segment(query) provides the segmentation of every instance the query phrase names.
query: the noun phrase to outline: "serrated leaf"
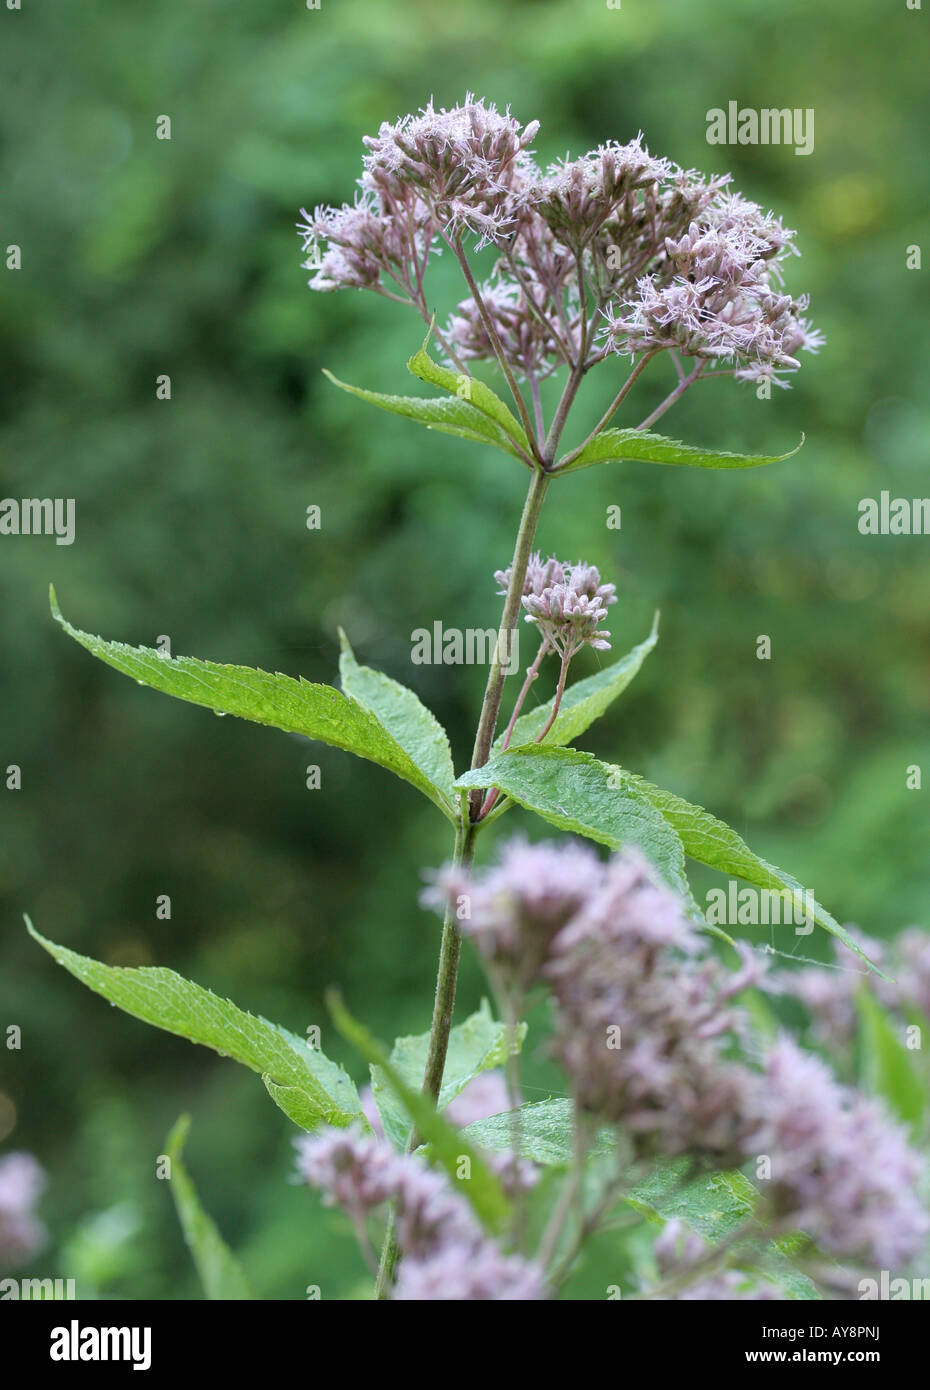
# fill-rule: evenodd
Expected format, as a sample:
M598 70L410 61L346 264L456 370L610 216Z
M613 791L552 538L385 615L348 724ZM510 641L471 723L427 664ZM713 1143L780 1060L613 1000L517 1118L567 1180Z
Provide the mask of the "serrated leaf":
M629 685L638 673L645 659L657 644L659 615L656 611L651 632L647 638L612 665L570 686L564 694L558 714L551 728L540 746L564 746L574 741L598 718L602 716L612 703ZM551 716L554 697L544 704L519 717L515 724L510 743L513 748L533 743ZM504 737L502 733L496 740L492 750L494 754L500 752Z
M571 1162L574 1151L574 1105L570 1099L558 1097L522 1105L518 1113L521 1156L547 1166L566 1166ZM471 1123L462 1132L469 1141L490 1152L512 1151L515 1130L513 1110ZM612 1129L598 1130L592 1141L588 1154L607 1155L616 1152L616 1138Z
M758 1198L755 1188L739 1171L695 1174L693 1161L687 1157L657 1160L649 1173L624 1197L628 1204L643 1212L659 1217L664 1222L679 1218L714 1245L725 1238L753 1216Z
M484 999L480 1009L451 1029L442 1086L438 1101L438 1110L444 1110L475 1077L484 1072L504 1065L510 1052L519 1052L526 1034L526 1023L520 1023L514 1031L512 1045L509 1041L510 1031L506 1024L494 1020L488 1002ZM409 1116L381 1067L371 1066L372 1088L386 1136L400 1149L404 1148L410 1127ZM413 1089L419 1089L422 1083L428 1053L429 1033L396 1038L389 1060L397 1074Z
M242 1268L227 1246L213 1221L202 1207L195 1187L182 1161L182 1154L190 1126L190 1116L181 1116L166 1139L165 1152L171 1163L169 1185L185 1241L189 1248L205 1294L208 1300L249 1300L253 1297Z
M515 801L561 829L586 836L613 849L636 844L653 863L667 883L690 900L690 889L685 875L684 852L678 834L620 770L588 754L575 749L542 746L511 749L457 780L458 789L498 787Z
M329 380L341 389L386 411L413 420L439 432L485 444L491 444L518 459L520 455L503 429L469 401L457 397L431 398L398 396L366 390L341 381L328 371L323 371Z
M620 1199L658 1225L677 1217L715 1245L753 1216L759 1193L739 1170L696 1174L690 1158L663 1158L656 1160L648 1174ZM548 1167L567 1168L574 1158L574 1106L568 1098L556 1098L527 1104L519 1109L521 1155ZM818 1299L816 1287L785 1258L791 1241L768 1243L759 1255L764 1275L785 1288L792 1298ZM512 1111L470 1124L462 1133L473 1143L489 1152L512 1151L514 1129ZM587 1152L588 1163L616 1162L617 1137L611 1128L603 1128L594 1135Z
M433 385L469 402L527 453L530 449L523 427L507 406L494 391L478 378L473 376L464 376L433 361L426 350L429 339L429 334L423 346L407 363L408 370L420 380Z
M361 1106L356 1089L342 1069L294 1035L216 995L164 967L111 967L41 937L27 917L26 924L31 935L56 961L89 988L134 1017L238 1061L278 1087L287 1088L288 1098L296 1108L297 1098L290 1093L299 1091L304 1114L309 1118L315 1113L317 1122L346 1127L361 1115Z
M414 692L381 672L358 664L345 633L340 629L341 653L339 667L343 692L370 711L426 776L438 793L448 802L450 810L457 800L453 785L455 776L449 740L441 724Z
M657 1161L649 1174L624 1197L625 1202L654 1222L662 1225L673 1219L681 1220L713 1245L719 1244L742 1226L753 1221L759 1193L740 1170L696 1174L689 1158L662 1158ZM820 1296L814 1284L791 1264L786 1252L792 1248L792 1239L764 1242L764 1229L759 1225L759 1240L750 1243L753 1261L762 1277L782 1287L791 1299L817 1300ZM734 1258L738 1267L739 1253Z
M110 641L74 628L61 614L53 588L49 588L52 614L69 636L106 664L135 679L137 683L223 714L229 714L338 747L380 765L419 789L453 821L456 815L447 800L372 712L332 687L247 667L213 663L183 656L167 657L156 650Z
M346 1039L354 1045L370 1066L379 1068L405 1108L421 1139L429 1144L431 1153L445 1170L452 1186L467 1199L481 1222L490 1230L501 1230L509 1214L509 1204L500 1181L458 1128L450 1124L422 1092L409 1084L392 1063L386 1051L358 1021L353 1018L337 995L330 994L329 1004L335 1025ZM467 1168L468 1176L463 1176L463 1158L468 1160Z
M759 888L777 891L788 890L797 909L812 915L815 921L867 963L876 974L881 974L846 930L795 878L755 854L733 829L703 809L670 792L652 785L634 774L626 774L632 783L663 816L680 838L686 854L697 861L730 875L741 878Z
M911 1055L898 1034L898 1028L866 985L862 985L857 994L857 1007L860 1024L859 1038L860 1080L865 1089L882 1098L890 1109L916 1133L920 1132L926 1104L924 1088L912 1065Z
M797 447L781 456L759 456L701 449L657 434L631 429L609 428L596 435L575 458L566 454L553 471L568 473L600 463L624 460L634 460L666 465L674 465L715 469L738 469L762 466L783 461L797 453L805 442L803 433Z

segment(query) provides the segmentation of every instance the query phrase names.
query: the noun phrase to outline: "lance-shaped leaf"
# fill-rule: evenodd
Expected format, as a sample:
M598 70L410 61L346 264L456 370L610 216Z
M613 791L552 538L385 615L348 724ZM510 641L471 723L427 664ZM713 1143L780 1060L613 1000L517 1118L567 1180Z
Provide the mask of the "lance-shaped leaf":
M485 999L478 1011L451 1030L442 1086L438 1100L438 1110L444 1110L475 1077L484 1072L504 1065L510 1052L519 1052L526 1033L526 1023L521 1023L511 1032L507 1025L493 1019L489 1004ZM371 1066L372 1088L386 1136L400 1148L404 1148L410 1128L410 1117L381 1067ZM426 1034L396 1038L390 1057L392 1067L411 1089L417 1090L422 1085L430 1037Z
M371 1066L379 1068L385 1079L394 1089L422 1140L429 1144L431 1153L446 1171L452 1186L466 1198L481 1221L488 1229L499 1230L508 1218L509 1204L501 1183L482 1157L462 1136L462 1132L445 1120L429 1098L407 1082L391 1061L386 1051L348 1011L337 994L330 993L329 1006L336 1026L345 1038L354 1045Z
M344 1127L361 1118L361 1106L355 1086L345 1072L323 1054L294 1035L259 1017L249 1013L164 967L111 967L41 937L27 917L25 922L31 935L56 961L89 988L133 1016L162 1029L212 1049L262 1075L272 1097L281 1103L273 1088L281 1088L304 1118L296 1120L307 1129L323 1123ZM291 1114L287 1104L280 1107Z
M926 1106L926 1097L924 1088L912 1064L912 1056L900 1035L903 1025L897 1025L864 983L857 993L857 1008L860 1022L859 1043L859 1070L861 1083L866 1089L882 1098L891 1110L915 1132L919 1134Z
M219 664L183 656L171 657L153 649L112 642L74 628L60 613L53 587L49 595L53 616L73 639L107 664L147 686L221 714L231 714L334 746L376 763L415 786L452 820L455 814L450 802L371 711L332 687L244 666Z
M341 653L339 667L342 687L345 694L369 710L416 764L451 809L457 799L454 790L454 770L449 742L443 727L413 691L380 672L358 664L345 633L340 629Z
M712 1244L720 1243L752 1218L759 1197L756 1190L740 1171L695 1173L692 1160L685 1158L659 1158L639 1180L633 1170L630 1188L616 1198L659 1226L674 1218L683 1220ZM515 1129L519 1131L521 1155L547 1167L568 1168L575 1156L574 1107L570 1099L558 1097L521 1106L517 1128L511 1111L469 1124L462 1132L467 1139L489 1152L512 1152ZM785 1254L792 1241L762 1243L754 1252L766 1277L782 1286L791 1298L819 1298L819 1293L808 1278L792 1267ZM616 1164L617 1138L615 1130L605 1127L594 1133L587 1152L587 1163L610 1158Z
M877 973L881 974L847 931L795 878L755 854L732 828L703 809L670 792L652 785L634 774L624 773L623 777L657 810L677 833L687 855L697 861L731 876L741 878L759 888L789 895L797 918L807 920L811 919L840 940Z
M747 1263L754 1267L760 1277L781 1287L789 1299L816 1300L821 1296L812 1281L793 1266L788 1256L802 1242L798 1235L772 1241L765 1241L763 1226L759 1223L757 1236L752 1233L760 1193L739 1170L694 1174L692 1160L685 1158L664 1158L657 1161L649 1174L636 1184L624 1198L625 1202L657 1225L664 1225L671 1220L681 1220L715 1247L744 1227L747 1239L738 1246L749 1256ZM740 1258L737 1248L732 1262L739 1268Z
M179 1118L166 1140L165 1153L170 1162L169 1185L185 1240L189 1248L207 1300L249 1300L253 1297L240 1264L229 1250L213 1221L202 1207L196 1190L182 1161L182 1152L190 1127L190 1116L184 1115Z
M497 787L515 801L561 829L581 834L613 849L635 845L652 861L666 882L690 901L682 844L675 830L621 770L575 749L542 746L517 748L498 755L485 765L462 776L456 784L461 789Z
M647 638L612 665L570 686L564 694L557 717L541 746L559 746L571 743L591 725L629 685L638 673L645 659L657 644L659 615L656 611L651 632ZM515 724L509 744L513 748L533 743L550 718L555 698L519 717ZM495 740L493 752L498 753L503 745L504 733Z
M715 469L739 469L757 467L784 461L797 453L804 443L804 434L795 448L780 456L758 456L703 449L656 434L633 429L608 428L595 435L578 453L565 455L552 470L557 473L568 473L597 464L622 460L634 460L660 464Z
M518 451L503 429L468 400L455 397L431 398L399 396L371 391L345 383L324 369L324 373L333 384L357 397L386 411L418 422L430 429L464 439L492 445L515 457L520 458Z
M419 379L470 403L483 415L503 431L505 435L525 453L531 452L523 427L507 406L492 389L476 377L462 374L441 366L431 359L426 349L429 339L429 334L423 346L407 363L408 370Z
M521 1156L548 1166L568 1166L574 1157L574 1104L569 1098L557 1097L522 1105L516 1115L510 1110L469 1124L462 1132L469 1141L491 1152L512 1151L515 1133L519 1134ZM607 1155L616 1153L616 1134L611 1128L603 1128L596 1133L589 1149L590 1154Z

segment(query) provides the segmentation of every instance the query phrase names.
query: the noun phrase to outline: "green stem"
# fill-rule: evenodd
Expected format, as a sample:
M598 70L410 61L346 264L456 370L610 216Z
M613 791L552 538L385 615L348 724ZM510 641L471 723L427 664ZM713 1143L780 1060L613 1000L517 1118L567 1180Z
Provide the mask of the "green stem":
M513 652L513 636L519 616L525 578L540 513L549 483L549 476L540 469L534 472L527 494L517 536L497 642L490 670L474 745L471 766L473 770L484 765L488 760L499 714L507 665ZM483 796L479 788L470 793L471 819L476 819L480 811Z
M527 495L518 532L497 643L486 689L473 752L472 769L482 766L488 759L499 712L505 676L503 653L511 651L512 635L516 626L527 568L540 512L549 481L548 476L540 469L535 471ZM450 903L445 913L437 974L436 988L423 1087L423 1093L436 1102L440 1092L451 1030L461 943L453 907ZM480 810L482 792L477 788L472 794L468 817L463 806L457 826L452 862L455 867L471 865L477 826L473 819ZM375 1294L377 1299L387 1299L399 1255L393 1215L384 1236ZM416 1135L412 1130L407 1150L416 1145Z
M422 1092L435 1102L440 1094L452 1022L461 945L461 939L453 906L450 902L445 909L433 1012ZM454 868L469 867L473 859L476 828L471 825L464 827L461 823L457 829L453 860Z
M438 1101L443 1078L454 1007L461 942L452 902L447 905L444 917L431 1028L422 1091L434 1102ZM395 1215L392 1211L384 1237L375 1289L375 1297L379 1300L388 1299L400 1251L396 1237ZM466 821L464 807L458 822L452 861L455 868L468 867L473 859L476 827ZM408 1137L406 1151L411 1152L420 1142L414 1126Z

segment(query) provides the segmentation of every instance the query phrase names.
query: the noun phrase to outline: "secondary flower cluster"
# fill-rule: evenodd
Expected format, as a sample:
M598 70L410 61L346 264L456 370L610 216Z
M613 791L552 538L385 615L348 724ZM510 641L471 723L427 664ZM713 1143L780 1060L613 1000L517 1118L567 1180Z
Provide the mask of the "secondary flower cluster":
M430 253L444 241L457 249L465 233L496 245L502 254L491 279L458 305L446 328L446 341L457 360L492 359L499 348L517 376L538 380L565 363L590 366L611 351L633 353L673 348L697 360L730 363L739 377L787 383L775 373L796 370L798 350L816 351L822 340L806 320L807 299L793 299L781 291L781 264L793 251L793 233L759 206L728 190L730 175L708 178L650 154L640 135L626 144L608 142L582 156L539 168L529 150L540 123L521 127L513 116L469 95L459 107L436 110L432 103L367 137L359 200L338 208L319 207L300 224L314 289L365 288L398 293L428 318L423 279Z
M35 1215L35 1206L45 1185L44 1173L37 1161L27 1152L12 1152L0 1160L0 1270L14 1267L30 1259L45 1243L45 1230Z
M399 1155L383 1140L354 1127L340 1130L330 1128L298 1139L298 1169L308 1184L323 1191L326 1203L342 1206L361 1234L369 1216L391 1202L396 1204L396 1234L402 1258L392 1298L399 1301L458 1301L535 1300L544 1297L543 1276L537 1266L519 1256L507 1254L481 1230L465 1201L454 1192L445 1178L416 1155ZM506 1184L525 1186L533 1179L524 1164L514 1168L505 1154L502 1176Z
M732 1001L743 988L761 982L761 965L747 950L737 971L724 971L680 896L660 882L653 867L637 850L618 854L604 864L590 848L570 843L561 847L515 841L504 849L499 863L480 875L447 866L423 896L427 906L457 903L462 933L473 938L505 988L518 992L538 980L550 984L556 1005L555 1051L570 1080L577 1104L601 1119L622 1126L640 1155L658 1152L704 1155L729 1163L767 1157L771 1176L763 1188L773 1220L803 1229L826 1252L889 1268L905 1264L917 1255L930 1224L916 1194L920 1165L903 1132L875 1101L840 1087L825 1066L782 1037L763 1056L761 1072L741 1059L748 1052L745 1020Z
M521 601L526 621L536 625L544 642L567 662L585 645L601 650L610 649L610 632L600 628L609 606L617 601L615 584L601 582L599 570L584 563L568 564L551 557L544 562L538 551L530 557ZM511 572L510 568L494 573L502 592L506 593Z
M759 1145L772 1159L771 1203L776 1214L786 1216L830 1254L860 1259L881 1268L896 1269L908 1264L921 1249L930 1224L918 1196L922 1165L900 1126L893 1124L877 1101L838 1084L822 1060L801 1050L788 1038L780 1038L766 1057Z
M811 1016L813 1037L823 1046L842 1054L854 1041L858 1022L857 996L864 987L870 989L885 1007L904 1017L913 1009L930 1019L930 934L911 926L889 943L881 943L856 932L854 938L871 960L892 978L884 979L865 973L861 960L841 942L833 938L834 960L830 966L809 966L779 973L772 977L771 985L781 993L799 1000Z

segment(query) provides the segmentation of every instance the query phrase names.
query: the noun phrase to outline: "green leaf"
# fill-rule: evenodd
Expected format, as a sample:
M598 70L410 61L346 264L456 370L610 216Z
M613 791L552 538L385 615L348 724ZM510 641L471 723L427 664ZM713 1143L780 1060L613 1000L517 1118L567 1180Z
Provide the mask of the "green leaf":
M753 1216L758 1198L756 1190L740 1171L695 1174L691 1158L659 1159L647 1176L635 1185L625 1198L628 1204L648 1215L659 1217L664 1222L679 1218L713 1244L717 1244Z
M635 460L659 464L718 469L738 469L762 466L783 461L798 453L804 442L804 434L796 448L781 456L758 456L706 450L655 434L633 429L609 428L599 433L573 458L571 454L564 456L553 471L568 473L600 463L622 460Z
M578 833L614 849L635 844L651 860L669 885L690 899L690 889L685 875L684 852L677 833L622 771L580 750L543 746L507 750L481 768L465 774L456 784L458 788L497 787L518 803L562 830Z
M345 634L340 628L341 653L339 667L343 692L370 711L429 780L438 795L447 801L450 812L457 799L453 787L455 774L449 742L443 727L429 709L424 706L413 691L380 672L358 664Z
M202 1208L195 1188L182 1161L182 1152L190 1127L190 1116L184 1115L179 1118L166 1140L165 1153L170 1161L170 1188L186 1243L190 1250L206 1297L210 1300L249 1300L253 1297L240 1265L228 1248L213 1221Z
M503 429L468 400L457 398L429 398L398 396L366 390L343 382L324 369L324 373L333 384L361 399L389 412L411 419L441 433L494 446L519 459L519 454Z
M488 1002L484 1000L479 1010L451 1030L442 1086L437 1108L442 1111L459 1095L468 1083L481 1073L504 1065L510 1052L519 1052L526 1034L526 1023L519 1023L509 1046L509 1029L506 1024L494 1020ZM371 1070L373 1092L387 1137L399 1148L404 1149L410 1127L409 1115L381 1067L373 1066ZM417 1090L422 1084L428 1052L429 1038L427 1034L397 1038L390 1056L390 1062L394 1070L411 1089Z
M657 1159L648 1174L619 1199L659 1225L677 1216L713 1244L719 1243L753 1216L759 1193L739 1170L697 1174L689 1158ZM570 1099L554 1098L520 1107L520 1154L548 1167L566 1168L572 1162L574 1109ZM765 1275L785 1288L791 1298L819 1298L815 1285L788 1262L785 1253L792 1241L767 1243L760 1257ZM490 1152L512 1151L513 1133L512 1111L470 1124L461 1132L471 1142ZM616 1135L609 1127L597 1131L588 1150L587 1163L600 1163L609 1158L616 1164Z
M246 667L213 663L181 656L169 658L156 650L112 642L79 630L66 621L58 608L54 588L50 588L51 613L73 639L108 665L146 686L222 714L230 714L337 747L379 764L419 789L452 820L456 817L452 807L404 749L371 711L329 686Z
M557 718L540 746L559 746L571 743L591 725L629 685L638 673L645 659L657 644L659 615L656 611L650 635L614 664L566 689ZM545 704L521 716L516 722L510 742L512 747L533 743L551 716L554 697ZM492 753L500 752L504 737L502 733L495 742Z
M842 925L806 891L796 879L753 853L733 829L703 809L628 772L630 782L666 820L677 833L687 855L699 862L732 876L741 878L759 888L775 891L787 890L796 908L811 915L817 923L838 939L870 966L876 974L881 974Z
M407 363L408 370L419 379L470 403L487 419L491 421L525 452L530 453L530 447L523 427L504 402L497 396L495 392L477 377L465 375L441 366L432 360L426 351L429 340L428 334L423 346Z
M525 1104L518 1111L521 1156L547 1166L567 1166L572 1160L574 1148L574 1106L570 1099L559 1097ZM508 1111L470 1124L461 1132L469 1141L490 1152L512 1151L515 1128L513 1111ZM612 1130L608 1128L597 1131L588 1154L609 1155L616 1151L616 1139Z
M110 967L43 938L26 917L26 925L31 935L56 961L89 988L133 1016L162 1029L212 1049L239 1062L262 1075L272 1097L281 1104L272 1087L283 1088L293 1110L299 1107L303 1118L298 1120L306 1129L324 1123L345 1127L361 1116L361 1106L355 1086L341 1068L293 1034L257 1016L251 1015L172 971L161 967ZM293 1117L287 1103L280 1107Z
M673 1219L681 1220L713 1245L719 1244L742 1226L753 1221L759 1193L739 1170L694 1174L693 1162L687 1158L664 1158L657 1161L651 1172L625 1196L626 1203L655 1223L663 1225ZM798 1242L796 1237L762 1243L763 1229L759 1224L759 1240L747 1242L761 1275L782 1287L790 1299L817 1300L820 1296L814 1284L790 1263L787 1254ZM739 1267L738 1247L733 1258L734 1266Z
M917 1134L921 1129L926 1100L923 1086L913 1067L910 1054L899 1035L899 1028L864 983L857 993L857 1007L861 1026L859 1038L860 1080L865 1089L882 1098L891 1110Z
M379 1068L387 1082L393 1087L422 1140L429 1144L431 1153L446 1171L452 1186L467 1199L478 1217L489 1230L502 1229L508 1215L509 1204L500 1181L481 1156L463 1136L461 1131L446 1121L432 1103L420 1090L409 1084L395 1067L384 1049L363 1026L350 1015L338 995L330 993L329 1005L336 1026L345 1038L353 1044L372 1067ZM462 1159L467 1159L468 1177L463 1176Z

